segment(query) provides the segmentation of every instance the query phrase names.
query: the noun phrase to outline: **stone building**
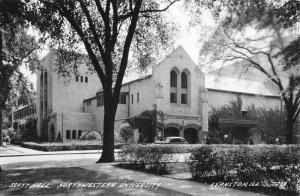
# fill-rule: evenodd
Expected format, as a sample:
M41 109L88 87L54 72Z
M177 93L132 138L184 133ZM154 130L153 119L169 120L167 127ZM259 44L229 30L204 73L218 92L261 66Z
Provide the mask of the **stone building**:
M181 136L186 138L191 143L202 143L205 136L208 130L208 117L206 100L203 99L205 75L193 61L181 46L174 50L159 63L152 66L152 74L142 78L126 83L122 85L120 99L116 115L115 128L115 137L119 141L119 133L121 125L124 121L124 119L136 116L146 110L151 110L155 107L165 114L164 127L163 133L157 133L165 137L170 136ZM100 132L103 126L103 96L100 90L96 96L83 100L84 112L90 113L94 115L96 119L96 126Z
M245 107L248 105L265 106L269 108L280 107L280 99L277 92L272 90L264 81L248 78L241 80L232 73L221 77L214 73L203 74L199 66L194 63L183 47L179 46L157 64L153 65L151 74L144 77L122 84L121 93L115 121L115 136L116 140L120 140L119 132L125 119L136 116L147 110L151 110L155 107L165 113L164 126L164 131L157 134L160 136L180 136L184 137L191 143L204 143L208 130L208 118L211 108L226 104L237 96L242 97ZM54 141L58 140L67 141L80 139L81 134L85 131L93 131L102 132L103 126L104 103L102 90L100 80L96 74L90 72L87 65L83 63L78 67L78 74L74 74L67 78L59 77L55 65L55 55L52 50L42 60L42 67L37 74L37 113L38 121L37 125L38 135L46 137L50 141ZM133 140L137 140L136 132Z
M78 74L72 74L68 78L60 77L56 69L55 62L55 52L51 51L41 60L41 68L37 73L37 114L38 118L37 127L39 137L46 137L50 142L61 138L64 142L67 139L78 139L84 130L95 130L96 128L94 123L95 119L94 114L83 112L82 100L83 100L94 95L95 89L101 87L100 81L95 73L90 72L87 65L83 63L78 67Z

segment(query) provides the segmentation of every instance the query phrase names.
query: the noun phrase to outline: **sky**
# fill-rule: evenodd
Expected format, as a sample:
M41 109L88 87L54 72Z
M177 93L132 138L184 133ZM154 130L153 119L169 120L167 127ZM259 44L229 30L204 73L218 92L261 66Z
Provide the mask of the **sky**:
M198 64L199 56L199 52L203 42L203 37L207 36L207 34L203 33L203 28L190 25L191 19L192 19L189 12L183 8L183 2L180 1L174 4L169 10L167 14L167 17L174 22L178 30L178 31L174 38L175 41L174 48L178 47L180 44L187 51L196 64ZM201 20L204 26L214 26L214 22L209 11L204 11ZM29 79L34 83L36 82L36 76L31 74L27 71L25 67L22 67L22 70ZM135 79L140 76L136 73L130 73L125 79L124 77L124 82L126 82ZM35 36L38 36L38 32L34 31L35 30L30 29L28 33ZM46 49L40 52L41 58L48 53Z

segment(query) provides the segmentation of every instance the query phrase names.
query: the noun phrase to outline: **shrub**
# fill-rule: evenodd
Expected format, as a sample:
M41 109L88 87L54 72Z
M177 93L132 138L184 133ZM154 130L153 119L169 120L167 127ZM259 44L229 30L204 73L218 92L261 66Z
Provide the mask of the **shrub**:
M137 170L145 170L156 173L160 174L164 174L169 173L169 171L167 167L167 163L173 160L173 154L177 152L176 151L173 145L157 145L152 144L148 145L129 145L123 146L122 150L119 155L122 165Z
M289 191L297 191L297 184L300 177L299 146L293 145L286 146L286 145L279 146L275 145L230 145L212 145L210 146L203 146L199 148L191 154L189 165L194 180L211 183L217 181L238 182L262 182L266 183L279 182L284 182L286 183L285 187L280 187Z
M84 131L80 137L81 140L86 140L86 136L89 134L89 131Z
M101 137L99 133L95 131L92 131L88 133L86 137L86 140L100 140Z
M8 131L4 129L2 131L2 137L6 137L8 135Z
M120 131L120 135L126 144L128 143L128 140L134 136L133 129L129 126L125 127L123 127Z
M22 127L20 133L22 142L23 141L37 141L38 136L37 135L36 124L37 126L37 119L28 119L24 125Z

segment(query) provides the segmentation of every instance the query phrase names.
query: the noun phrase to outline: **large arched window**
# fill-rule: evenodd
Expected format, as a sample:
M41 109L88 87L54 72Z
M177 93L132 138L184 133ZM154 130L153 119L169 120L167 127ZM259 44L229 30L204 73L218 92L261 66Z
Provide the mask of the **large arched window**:
M71 132L72 131L68 130L66 132L66 139L71 139Z
M173 69L170 73L170 87L177 87L177 74Z
M186 73L184 72L182 72L181 77L181 88L186 89L188 85L187 83L188 81L187 82L188 78L188 77Z
M178 98L177 97L179 93L178 92L179 88L178 90L178 74L180 73L175 67L172 71L171 69L170 76L170 103L177 103Z
M181 74L181 97L180 95L181 100L181 104L188 104L190 99L190 80L189 82L190 78L190 75L188 70L184 70Z

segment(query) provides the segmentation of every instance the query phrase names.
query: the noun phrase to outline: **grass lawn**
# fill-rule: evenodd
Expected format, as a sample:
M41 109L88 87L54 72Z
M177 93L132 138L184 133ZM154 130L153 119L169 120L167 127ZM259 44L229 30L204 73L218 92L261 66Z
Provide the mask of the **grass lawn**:
M69 168L49 168L37 169L19 170L15 170L3 171L0 175L0 189L5 195L8 194L16 195L20 194L29 195L40 195L49 194L54 195L64 193L78 193L76 194L85 193L97 193L97 195L124 195L114 188L66 188L68 187L63 188L60 186L62 182L82 182L86 183L91 182L91 183L100 182L112 182L108 175L103 174L99 174L95 172L76 167L71 167ZM36 183L44 183L41 188L28 188ZM29 186L25 187L27 183ZM22 184L16 184L18 183L24 183ZM23 186L23 188L20 187Z
M5 169L0 172L0 194L7 195L77 195L127 195L133 193L136 195L179 195L186 195L160 187L158 189L146 188L121 188L117 187L122 183L134 183L134 181L129 179L130 180L119 179L97 171L96 166L93 166L94 170L88 169L90 165L86 165L86 161L80 159L79 163L71 162L68 163L59 161L41 162L35 162L17 163L5 165ZM86 184L90 183L91 186L100 185L97 187L73 187L69 183L82 183ZM116 187L107 187L109 183L116 183ZM41 183L39 188L34 188L31 186ZM103 188L99 183L106 184ZM69 188L66 186L70 185Z

